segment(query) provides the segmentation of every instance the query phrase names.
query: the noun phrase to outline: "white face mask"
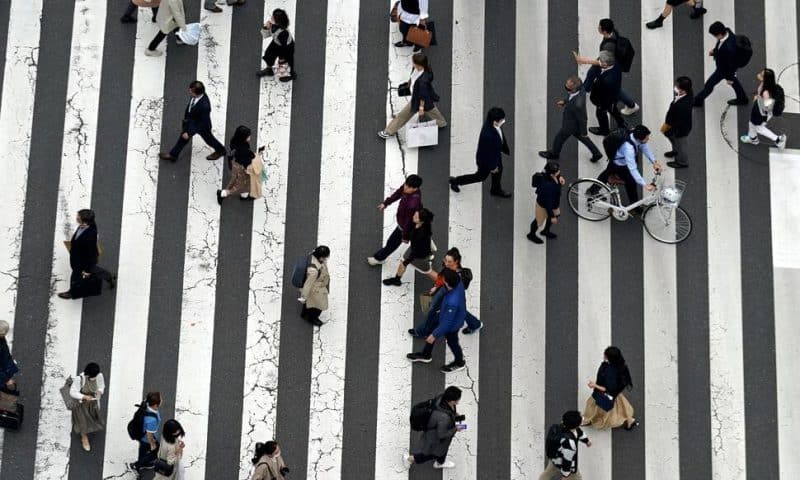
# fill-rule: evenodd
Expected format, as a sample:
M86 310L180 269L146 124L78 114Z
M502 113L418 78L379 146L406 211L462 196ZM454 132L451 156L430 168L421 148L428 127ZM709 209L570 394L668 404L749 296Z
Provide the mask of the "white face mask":
M273 457L274 458L278 458L282 455L280 454L282 453L278 452L274 454Z
M675 95L680 95L680 92L678 88L676 87L674 87L673 90Z
M506 122L504 121L506 120L502 119L496 122L495 123L496 127L499 128Z

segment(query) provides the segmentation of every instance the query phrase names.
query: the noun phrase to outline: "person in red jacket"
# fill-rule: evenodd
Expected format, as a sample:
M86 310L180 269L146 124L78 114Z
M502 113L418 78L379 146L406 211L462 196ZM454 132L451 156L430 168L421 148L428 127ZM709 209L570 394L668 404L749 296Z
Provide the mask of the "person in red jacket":
M422 206L420 188L422 184L422 178L415 174L410 174L403 183L395 192L380 203L377 208L380 212L396 201L400 200L396 214L397 226L387 240L385 245L372 256L367 258L367 262L373 266L382 264L402 243L408 243L414 226L413 216Z

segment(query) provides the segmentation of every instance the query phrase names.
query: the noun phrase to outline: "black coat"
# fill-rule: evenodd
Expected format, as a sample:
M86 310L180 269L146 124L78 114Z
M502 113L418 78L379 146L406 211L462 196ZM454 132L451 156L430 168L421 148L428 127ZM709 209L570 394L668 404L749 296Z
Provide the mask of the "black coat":
M553 214L553 210L559 208L561 193L561 185L558 181L553 180L552 176L547 175L536 189L537 196L536 201L541 207L547 210L549 216Z
M70 265L73 271L83 272L84 271L88 272L93 266L97 264L98 257L97 244L97 227L94 225L89 225L76 239L77 229L71 240L70 259Z
M604 71L598 66L592 66L587 74L586 81L584 85L585 90L590 93L590 99L593 104L599 107L603 107L608 110L618 101L622 82L622 73L619 64L615 64L609 69Z
M562 116L562 123L561 130L569 134L583 136L587 135L587 122L586 95L583 90L579 90L577 94L570 100L568 100L569 96L565 99L566 102Z
M210 102L207 95L204 94L189 112L189 107L190 103L187 103L183 121L183 132L193 135L202 131L210 131L212 127L210 116L211 108Z
M486 121L483 126L480 134L476 156L476 161L479 169L490 171L502 166L502 154L510 154L510 148L507 141L507 136L503 133L502 138L494 126L492 121Z
M676 102L671 103L666 116L665 123L672 127L665 133L669 137L683 137L688 136L692 128L692 109L694 100L693 95L688 94Z
M428 71L424 71L416 81L414 84L410 103L411 113L416 112L419 108L420 100L424 100L424 111L428 111L434 108L436 102L438 102L439 98L432 86L433 76L432 72Z
M736 62L737 51L736 44L736 38L733 32L728 28L728 38L723 42L717 41L713 54L717 69L728 79L734 75L737 69Z

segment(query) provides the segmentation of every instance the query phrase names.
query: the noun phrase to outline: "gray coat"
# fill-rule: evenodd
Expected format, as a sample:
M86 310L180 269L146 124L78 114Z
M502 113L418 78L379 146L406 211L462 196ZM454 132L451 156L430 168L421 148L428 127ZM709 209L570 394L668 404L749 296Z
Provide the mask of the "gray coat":
M432 413L426 429L423 433L420 443L420 449L417 453L439 457L443 457L447 455L451 441L456 432L455 420L456 412L446 405L441 405L441 395L436 400L437 408Z
M587 120L586 97L585 91L582 88L572 100L566 100L570 97L565 98L566 103L564 107L562 118L562 124L561 129L565 132L574 135L583 136L587 136Z

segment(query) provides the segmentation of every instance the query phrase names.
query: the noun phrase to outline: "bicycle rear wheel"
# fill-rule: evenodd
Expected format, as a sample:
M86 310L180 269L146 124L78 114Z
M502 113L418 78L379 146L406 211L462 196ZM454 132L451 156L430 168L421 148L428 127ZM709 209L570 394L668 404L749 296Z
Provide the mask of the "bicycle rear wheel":
M602 182L592 179L581 179L569 185L568 196L568 201L571 208L578 216L584 219L592 221L600 221L609 217L610 213L608 205L614 203L612 197L610 188Z
M690 235L692 228L692 223L688 214L680 207L669 207L656 205L652 205L645 210L642 219L645 229L651 237L658 241L669 244L676 244L682 242Z

